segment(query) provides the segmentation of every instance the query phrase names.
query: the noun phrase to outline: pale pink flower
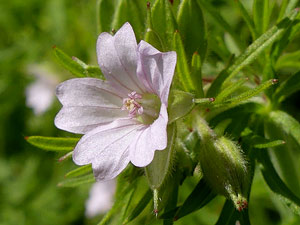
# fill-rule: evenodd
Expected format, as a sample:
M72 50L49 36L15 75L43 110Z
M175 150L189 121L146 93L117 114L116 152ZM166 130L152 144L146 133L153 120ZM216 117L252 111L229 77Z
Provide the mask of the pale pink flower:
M55 98L54 91L55 93L55 88L56 86L59 82L55 75L48 70L45 66L39 65L30 65L28 68L28 73L32 74L35 78L35 81L27 86L25 96L26 94L26 105L31 108L32 108L35 115L40 115L44 113L49 109L53 102Z
M105 81L93 78L81 78L68 80L57 86L57 96L63 106L55 119L55 124L58 128L75 133L84 134L74 149L73 158L74 162L79 165L84 165L92 163L94 174L97 180L109 180L117 176L130 162L139 167L146 167L153 159L155 150L164 150L167 145L167 132L168 116L167 111L169 90L174 73L176 62L176 52L170 52L162 53L146 42L142 41L137 45L133 29L129 23L125 23L113 37L108 33L103 33L98 37L97 46L98 63L105 76Z
M89 197L86 202L85 207L85 213L86 217L91 218L96 216L100 214L103 214L110 210L113 204L114 196L116 185L116 184L115 180L108 180L110 181L101 182L97 182L93 184L90 190Z

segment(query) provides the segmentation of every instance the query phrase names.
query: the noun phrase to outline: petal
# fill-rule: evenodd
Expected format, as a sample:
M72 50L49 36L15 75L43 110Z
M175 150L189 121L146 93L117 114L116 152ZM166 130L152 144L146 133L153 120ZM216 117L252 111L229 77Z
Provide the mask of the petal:
M175 69L177 59L176 52L172 51L173 52L167 52L163 53L159 51L149 44L141 40L137 48L138 56L137 71L137 75L140 80L146 88L148 92L157 94L161 99L162 103L167 105L170 86L172 81Z
M116 89L115 89L108 83L99 79L91 78L78 78L74 79L70 79L58 85L56 89L56 94L59 100L63 106L100 106L118 108L122 106L122 100L124 96Z
M168 118L166 106L163 103L161 107L160 115L154 122L154 123L149 126L141 128L138 133L135 140L130 147L130 161L136 166L140 167L144 167L151 163L153 159L155 150L164 150L167 146L167 126Z
M129 23L125 23L116 34L112 36L108 33L105 32L100 34L97 41L97 51L98 61L99 65L107 80L111 82L117 87L124 92L130 93L133 91L139 92L143 92L141 84L137 78L136 74L137 60L137 55L136 51L137 45L135 35L131 26Z
M81 78L77 79L72 79L64 82L57 86L56 93L57 97L63 105L63 107L57 115L55 119L55 125L59 128L71 132L83 134L99 126L112 122L117 119L128 116L127 112L121 110L122 100L121 93L114 89L106 82L98 79L90 78Z
M105 125L114 121L117 119L124 118L128 117L128 111L123 111L119 108L115 108L96 106L68 106L62 108L56 116L54 122L56 127L63 130L68 131L73 133L84 134L96 128L97 127Z
M93 130L82 137L78 143L74 150L73 156L73 160L76 164L81 165L92 163L93 170L97 180L107 180L112 179L120 173L127 165L129 161L129 152L128 148L135 136L137 131L142 125L135 121L130 119L126 120L125 119L117 120L105 126L98 127Z

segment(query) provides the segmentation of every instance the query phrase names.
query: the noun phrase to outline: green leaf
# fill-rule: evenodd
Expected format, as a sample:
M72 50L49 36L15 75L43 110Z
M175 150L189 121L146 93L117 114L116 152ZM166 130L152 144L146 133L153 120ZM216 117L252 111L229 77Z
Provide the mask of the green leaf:
M86 73L88 77L92 77L100 79L105 80L105 78L103 74L98 66L94 66L86 65L88 66L84 69L86 69Z
M229 74L228 73L228 69L230 68L234 58L234 55L231 55L230 59L228 61L226 66L218 75L209 88L207 92L206 97L216 97L218 93L219 93L223 83L225 81Z
M177 73L176 75L182 86L184 91L191 92L195 92L196 88L191 76L190 68L189 67L185 52L180 33L177 30L174 34L173 45L175 50L177 54L177 62L176 69Z
M269 156L266 151L260 151L259 154L259 161L261 164L261 171L264 178L270 189L277 194L282 201L295 213L299 215L300 215L300 200L286 185L281 179L274 168Z
M275 79L271 79L271 80L265 82L261 84L255 88L248 91L246 91L239 95L230 99L229 99L225 102L221 104L219 104L220 105L224 104L227 107L231 107L249 99L257 95L262 92L268 88L272 85L277 83L279 81ZM217 108L218 106L218 104L217 103L216 106Z
M242 86L245 82L249 80L248 78L242 78L236 82L234 82L221 91L217 96L214 102L214 104L217 104L222 102L229 96L237 90L242 87Z
M69 138L53 137L33 136L29 136L31 137L27 137L26 140L28 142L34 146L44 150L51 151L72 151L79 140L79 138Z
M90 164L88 165L82 166L71 171L66 174L65 177L68 178L76 177L84 175L88 173L92 172L92 168Z
M149 43L156 48L162 51L166 49L166 47L165 47L162 39L156 31L154 30L152 22L152 18L150 4L148 4L147 7L147 20L146 25L147 29L145 35L145 41Z
M237 215L236 210L234 206L230 200L226 200L225 204L224 205L218 220L215 225L228 225L235 224L236 221L238 216Z
M249 214L247 209L242 210L244 211L239 212L236 210L234 206L230 200L226 200L219 218L215 225L231 225L238 224L235 222L239 221L239 224L244 225L250 225Z
M267 28L269 23L270 11L269 0L254 0L253 3L253 17L255 26L257 33L261 35L261 34L265 32Z
M205 25L202 11L200 7L197 2L198 1L192 0L183 0L180 5L177 18L179 31L182 37L185 50L186 50L187 58L190 60L194 52L198 52L200 56L202 62L204 62L206 51L207 46L206 33L206 29Z
M168 110L169 114L169 121L168 123L170 124L177 120L178 119L186 115L192 110L194 106L194 101L193 103L194 97L195 96L191 94L183 91L177 90L172 90L170 94Z
M279 103L285 100L287 97L300 90L300 71L290 77L277 88L273 96L273 99Z
M191 77L195 85L196 91L196 97L204 97L204 94L202 82L202 73L201 68L202 70L202 64L200 55L196 52L195 52L192 57L191 70Z
M235 2L239 9L243 18L245 21L252 35L253 40L255 40L258 35L254 25L254 22L243 5L240 1L241 0L239 0L235 1Z
M244 44L242 42L240 38L235 31L222 16L219 12L218 9L211 4L210 1L204 0L197 0L197 1L201 7L202 6L203 11L208 13L210 14L212 19L218 24L220 28L224 30L226 32L228 32L235 42L239 48L239 50L242 50L244 48Z
M143 38L143 34L145 30L146 14L146 6L147 6L145 1L135 0L120 0L118 5L113 19L112 26L113 29L118 30L125 22L129 22L132 26L136 36L137 40L141 40Z
M216 197L216 195L203 179L201 179L192 192L187 198L184 202L183 204L178 210L174 217L174 220L177 220L195 211L200 209L210 202L212 199Z
M174 152L174 147L176 136L176 124L175 123L168 125L168 131L167 129L168 138L168 142L167 148L161 151L155 151L154 159L152 161L146 168L145 166L145 172L149 182L150 187L152 190L157 189L159 189L163 184L169 174L170 174L172 167Z
M85 63L76 57L71 57L58 48L54 46L54 54L60 64L66 69L73 74L78 77L93 77L101 79L105 79L104 75L103 74L98 66L93 66L85 64Z
M112 28L112 26L113 16L116 9L116 5L118 5L119 0L98 0L97 5L97 13L98 29L98 33L106 32L110 32Z
M292 21L286 28L282 36L274 44L274 45L271 50L271 58L275 63L282 54L283 50L287 47L292 40L296 38L300 30L300 16L299 11L300 10L296 9L294 11L293 9L291 16L289 17Z
M298 0L289 0L288 4L286 8L285 15L289 15L292 11L293 10L295 9L298 3Z
M223 85L223 86L227 86L229 81L230 80L235 76L246 66L250 64L268 47L276 41L285 31L292 23L292 22L295 18L297 14L297 11L293 11L292 15L288 18L286 18L276 25L271 28L266 32L262 35L245 50L245 52L240 55L235 61L233 65L229 67L227 71L228 75L224 80Z
M297 192L300 188L300 175L298 169L298 165L299 163L295 154L299 153L299 148L300 148L299 144L295 141L293 137L288 134L279 126L278 126L268 119L264 120L264 128L266 136L274 140L278 139L282 139L286 141L285 145L278 147L274 147L269 151L273 159L275 159L277 165L283 180L288 186L293 191Z
M275 66L276 70L278 70L284 68L293 68L300 69L300 50L297 51L289 53L287 53L281 56L277 61Z
M123 222L124 225L130 222L138 216L145 208L148 204L152 198L152 191L149 189L143 196L139 201L135 208L134 209L130 214Z
M58 47L54 46L53 48L54 54L59 63L66 69L74 75L78 77L86 77L85 70L80 63L79 63L74 60L60 49Z
M162 41L163 45L166 49L158 49L165 51L172 50L172 45L173 35L175 31L177 28L177 24L172 11L171 7L172 7L171 3L167 0L156 0L151 10L151 14L152 20L153 29L160 37Z
M93 174L89 174L89 175L74 178L70 178L60 182L57 186L62 187L75 187L79 186L83 184L91 183L95 182L95 179Z
M278 146L285 144L285 141L281 140L277 140L273 141L268 140L261 137L253 137L252 139L253 143L253 147L259 149L266 148L270 148Z
M287 134L293 137L294 139L298 144L300 147L300 124L298 121L288 114L282 111L278 110L268 113L270 114L268 115L271 122L278 128L283 131Z

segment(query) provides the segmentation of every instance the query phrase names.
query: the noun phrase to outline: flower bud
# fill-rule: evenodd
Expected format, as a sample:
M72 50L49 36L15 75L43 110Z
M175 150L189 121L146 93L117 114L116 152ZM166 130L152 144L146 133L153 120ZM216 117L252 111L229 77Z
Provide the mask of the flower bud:
M249 179L248 180L249 175L246 161L239 146L231 140L224 136L219 137L206 137L202 142L199 154L201 167L204 177L210 186L218 193L223 195L232 200L237 210L241 211L248 206L247 198Z

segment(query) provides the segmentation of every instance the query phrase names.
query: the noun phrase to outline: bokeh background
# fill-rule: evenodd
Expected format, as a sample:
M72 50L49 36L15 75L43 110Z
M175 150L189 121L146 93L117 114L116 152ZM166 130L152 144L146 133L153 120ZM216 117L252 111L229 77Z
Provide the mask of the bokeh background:
M10 0L0 2L0 225L41 225L96 224L102 216L90 219L85 217L85 203L89 194L90 184L84 185L77 188L58 188L56 184L64 178L64 174L75 166L70 160L62 163L57 161L61 155L51 152L44 152L30 145L25 141L25 137L33 135L56 136L71 136L71 134L59 130L54 126L53 119L61 106L54 96L55 84L72 77L70 73L65 70L56 62L52 49L55 44L70 55L75 56L90 64L96 65L96 55L95 46L98 34L97 27L96 0L48 0L44 1L36 0ZM274 196L266 188L263 180L258 173L251 195L250 216L252 224L299 224L299 217L295 216ZM181 220L176 224L213 224L217 219L225 199L219 196L205 208ZM242 23L238 11L224 0L213 1L214 5L224 12L223 15L238 32L247 36L246 26ZM33 86L38 79L47 91L39 109L31 107L38 101L29 94L38 95L40 89L30 92L28 88ZM299 120L299 92L285 101L284 106L289 112ZM186 180L180 191L181 195L179 201L183 201L193 188L195 184L192 178ZM216 27L212 20L210 26L210 32L223 37L224 33ZM211 68L212 73L221 69L216 62L215 67ZM293 43L292 49L299 49L300 43ZM251 7L251 2L243 1L247 7ZM231 46L232 53L237 50ZM213 52L209 57L214 58Z

